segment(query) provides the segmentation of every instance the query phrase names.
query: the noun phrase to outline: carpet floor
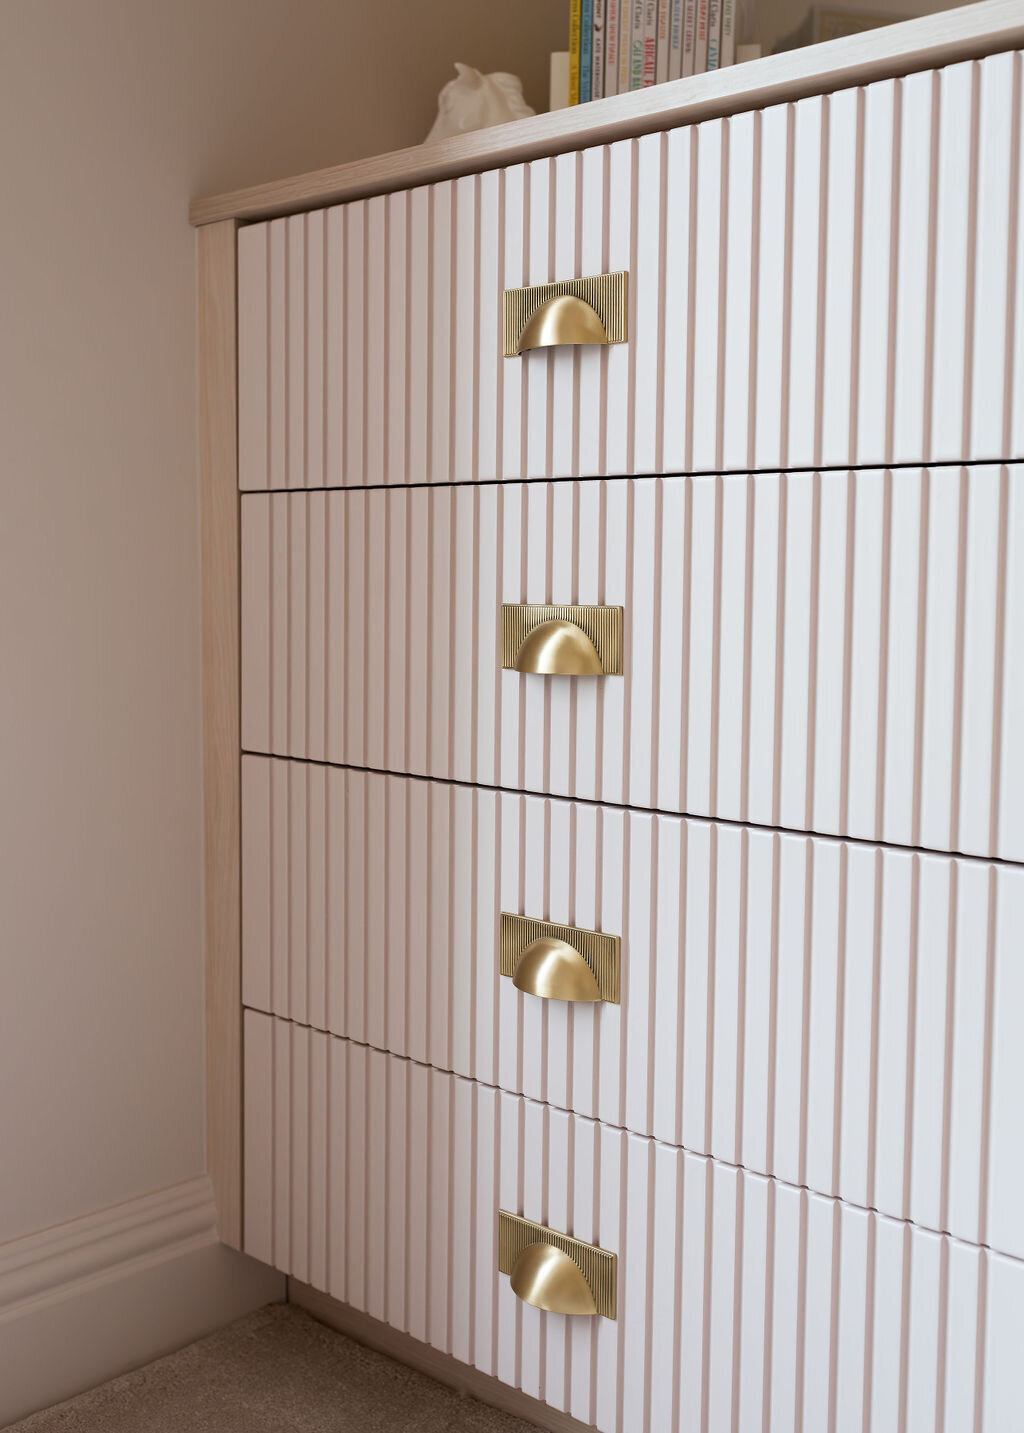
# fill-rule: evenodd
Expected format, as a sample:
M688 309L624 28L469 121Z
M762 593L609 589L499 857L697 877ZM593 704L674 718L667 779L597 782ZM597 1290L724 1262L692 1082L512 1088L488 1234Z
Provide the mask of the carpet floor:
M462 1395L323 1326L294 1305L273 1304L173 1354L11 1426L7 1433L537 1433L532 1426Z

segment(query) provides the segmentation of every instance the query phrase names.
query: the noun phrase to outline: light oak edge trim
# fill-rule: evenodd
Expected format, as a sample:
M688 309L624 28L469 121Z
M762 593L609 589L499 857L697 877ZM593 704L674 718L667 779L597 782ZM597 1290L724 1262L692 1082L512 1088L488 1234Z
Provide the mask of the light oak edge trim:
M977 3L687 78L494 127L429 145L420 145L218 195L198 198L190 204L189 219L197 227L228 219L264 219L627 138L972 59L1024 45L1024 9L1019 0L981 0Z
M229 220L202 229L198 236L198 384L201 527L204 864L205 883L206 1103L207 1166L214 1190L221 1241L239 1250L242 1246L242 1052L240 846L239 522L237 459L237 225Z
M501 1381L423 1343L418 1340L295 1279L288 1278L288 1301L304 1309L319 1321L359 1343L500 1411L525 1420L550 1433L593 1433L594 1425L586 1424Z

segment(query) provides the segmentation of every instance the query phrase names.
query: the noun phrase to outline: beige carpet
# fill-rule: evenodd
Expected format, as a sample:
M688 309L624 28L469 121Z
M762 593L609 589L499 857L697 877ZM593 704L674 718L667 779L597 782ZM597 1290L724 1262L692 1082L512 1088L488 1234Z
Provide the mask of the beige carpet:
M321 1325L295 1306L274 1304L178 1352L10 1427L9 1433L199 1433L536 1433L532 1426L455 1393L427 1377L368 1350Z

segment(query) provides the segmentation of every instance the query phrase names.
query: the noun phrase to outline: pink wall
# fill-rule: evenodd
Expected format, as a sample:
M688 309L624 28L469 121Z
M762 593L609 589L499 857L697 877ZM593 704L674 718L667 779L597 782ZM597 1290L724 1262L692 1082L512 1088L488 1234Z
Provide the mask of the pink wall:
M4 182L0 283L0 673L0 1241L188 1177L203 1168L202 929L198 514L194 421L194 237L185 220L189 197L414 142L427 130L452 60L522 71L535 104L544 105L548 51L566 43L566 4L532 0L508 8L464 0L403 4L407 29L382 34L380 12L350 0L6 0L0 11L0 169Z

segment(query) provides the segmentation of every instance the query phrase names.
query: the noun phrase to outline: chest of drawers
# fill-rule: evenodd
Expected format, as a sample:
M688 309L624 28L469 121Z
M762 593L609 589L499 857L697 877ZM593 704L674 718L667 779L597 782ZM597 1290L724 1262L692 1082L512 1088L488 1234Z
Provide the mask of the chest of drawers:
M875 33L860 67L796 81L792 56L764 62L780 89L721 75L599 104L548 147L528 126L409 157L385 180L355 166L300 197L246 196L202 234L205 487L211 1148L225 1238L363 1316L529 1397L541 1423L622 1433L810 1428L1011 1433L1024 1406L1024 1063L1018 1039L1024 993L1024 276L1021 25L990 0L930 39L926 21ZM532 327L571 341L516 353ZM577 343L580 314L617 341Z

